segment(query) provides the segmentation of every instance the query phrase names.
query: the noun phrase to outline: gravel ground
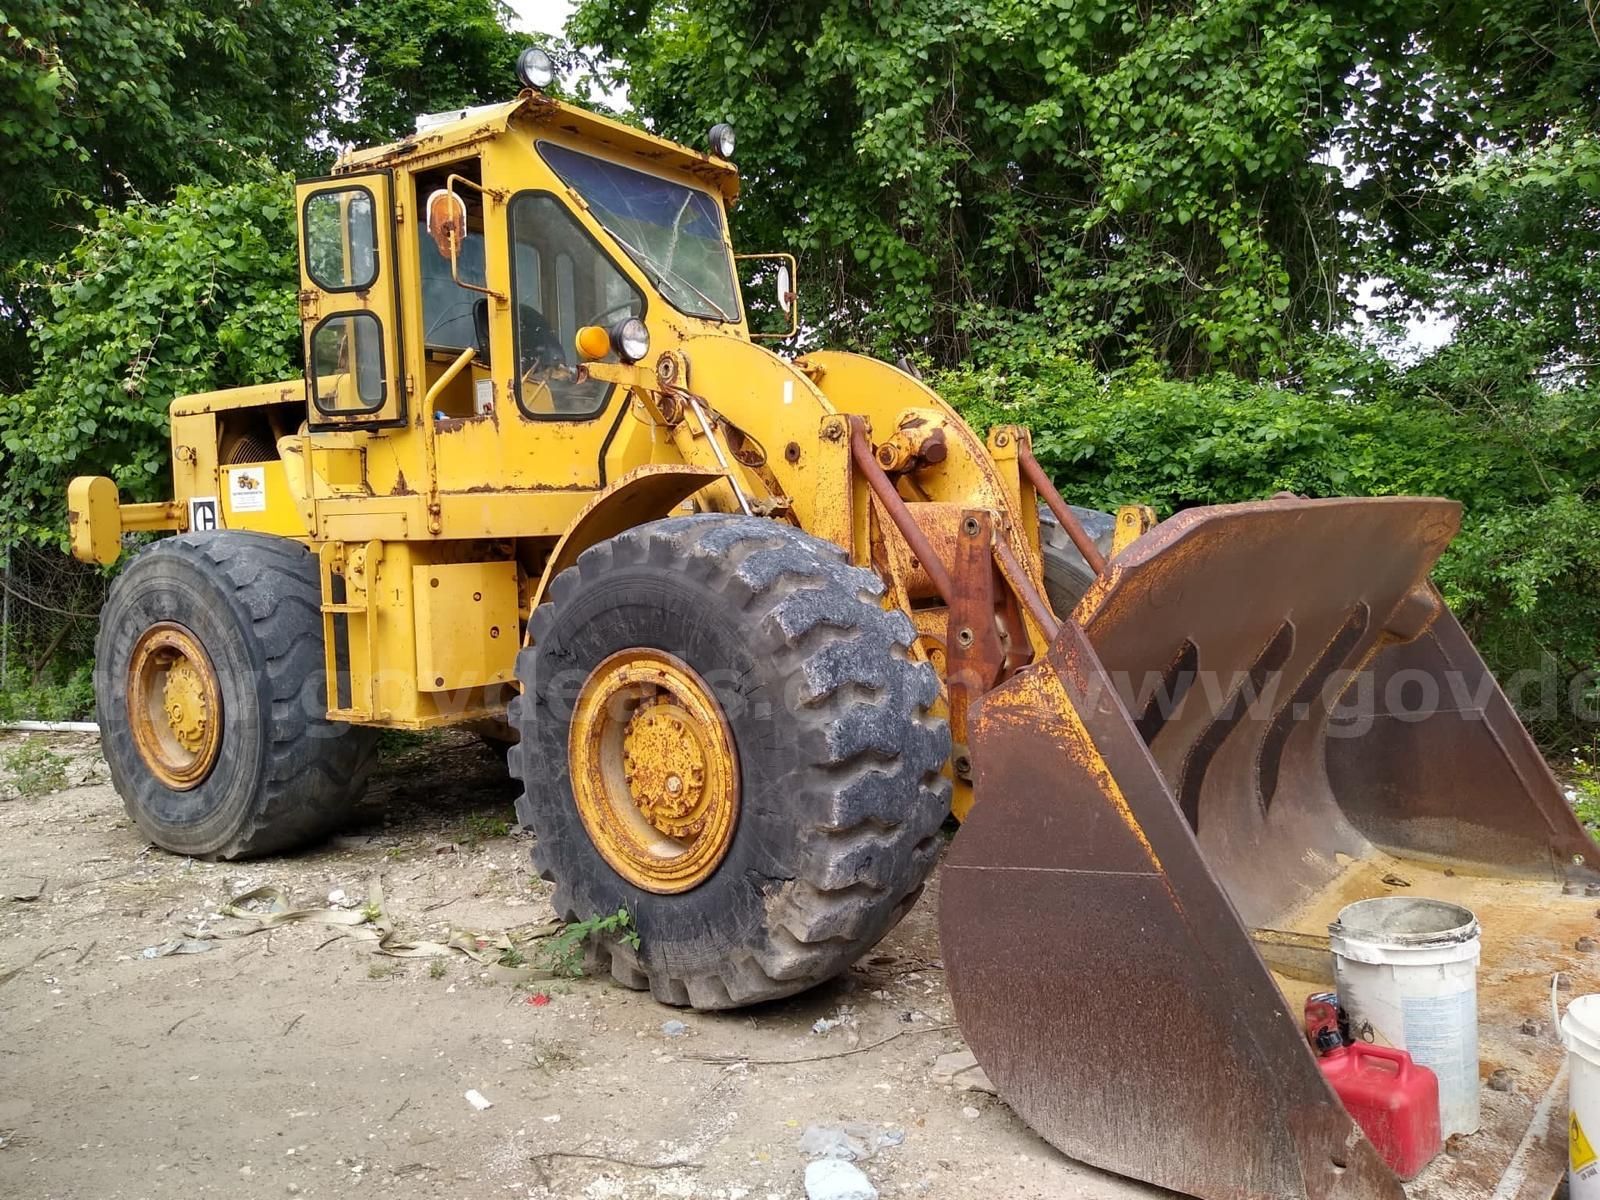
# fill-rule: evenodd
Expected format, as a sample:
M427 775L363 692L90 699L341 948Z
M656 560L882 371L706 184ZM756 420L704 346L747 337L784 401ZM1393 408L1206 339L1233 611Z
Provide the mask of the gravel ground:
M935 1077L935 1059L962 1048L945 989L936 935L937 879L909 918L847 976L793 1000L731 1014L684 1013L597 979L511 982L461 952L430 959L388 957L358 928L304 922L206 942L208 952L145 958L144 951L202 931L236 933L254 924L217 914L232 897L268 885L297 907L361 912L374 880L382 883L382 916L402 941L513 935L551 920L546 886L529 874L527 837L510 829L514 791L498 755L462 734L409 742L386 755L369 796L343 835L303 855L233 865L173 858L147 845L123 812L92 737L0 734L0 1196L22 1198L379 1196L757 1200L802 1198L810 1147L849 1136L881 1197L1121 1199L1159 1195L1066 1159L1028 1131L997 1098ZM464 1095L471 1089L491 1104L479 1110Z

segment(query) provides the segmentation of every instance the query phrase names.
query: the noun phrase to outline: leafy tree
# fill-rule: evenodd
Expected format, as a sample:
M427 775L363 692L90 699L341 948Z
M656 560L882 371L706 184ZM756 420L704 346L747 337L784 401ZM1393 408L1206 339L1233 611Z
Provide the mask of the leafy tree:
M1189 375L1221 362L1247 369L1279 363L1295 323L1338 321L1344 309L1344 272L1334 201L1340 175L1314 158L1340 120L1357 53L1357 8L1276 0L1221 0L1162 4L925 0L887 6L852 0L784 6L729 0L660 5L649 0L582 0L570 33L617 58L631 101L665 132L695 142L714 119L739 125L747 199L739 215L740 234L753 247L797 246L810 284L808 323L829 336L884 350L912 345L950 363L1003 331L1077 346L1102 365L1154 354Z
M335 102L323 115L324 134L332 143L346 146L384 143L410 131L415 115L509 98L516 88L514 64L527 39L505 28L512 11L500 0L355 0L335 5L332 52L338 85Z
M33 330L33 347L40 365L31 387L0 404L0 546L17 539L65 546L64 487L72 473L108 474L132 501L169 496L168 405L180 395L293 376L300 353L292 180L261 164L250 176L230 185L184 184L167 204L137 201L121 209L99 209L94 228L42 278L40 317Z
M283 170L305 175L326 171L336 150L356 142L385 142L410 131L415 113L504 98L514 87L513 67L520 40L502 27L509 10L498 0L449 0L444 5L411 0L144 0L19 0L0 14L6 53L0 56L0 163L8 182L0 197L0 392L25 387L34 364L29 349L36 299L28 290L37 265L67 253L99 209L141 200L162 203L182 184L207 179L229 181L262 156Z
M140 196L162 201L183 181L228 175L248 156L264 154L292 169L309 163L308 124L325 103L329 74L321 51L330 30L325 0L261 0L244 6L227 0L65 0L24 0L6 5L0 27L7 48L0 56L0 166L8 180L0 196L0 317L8 336L0 348L0 390L23 386L31 365L25 349L33 320L29 263L52 260L69 249L100 206L118 206Z

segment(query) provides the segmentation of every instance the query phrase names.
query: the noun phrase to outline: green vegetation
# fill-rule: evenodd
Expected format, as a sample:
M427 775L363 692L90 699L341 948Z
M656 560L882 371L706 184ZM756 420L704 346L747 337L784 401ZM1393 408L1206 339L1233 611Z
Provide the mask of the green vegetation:
M556 933L539 944L539 953L542 960L559 975L575 978L583 975L583 961L585 945L590 938L599 935L616 933L636 950L641 943L629 911L622 908L615 913L566 924Z
M36 737L27 739L0 752L0 775L20 799L28 799L57 790L65 786L68 760L64 755L50 749L44 741Z
M506 818L485 813L469 813L465 817L457 840L469 847L474 847L483 841L507 837L512 829L512 822Z
M47 679L36 684L19 672L8 677L5 688L0 688L0 722L23 720L68 721L94 719L94 701L91 665L80 663L70 669L63 681L57 682Z
M1498 673L1549 668L1571 702L1534 729L1549 748L1591 744L1594 728L1575 708L1600 705L1600 122L1600 39L1582 6L1444 5L1435 0L1179 0L1137 5L1118 0L919 0L778 6L744 0L580 0L558 59L588 86L626 83L631 119L696 145L714 120L736 124L744 186L733 233L746 250L794 249L801 258L803 339L914 359L974 422L1025 421L1069 499L1102 507L1139 500L1160 510L1272 494L1431 492L1461 499L1467 519L1438 579ZM0 208L0 558L60 554L64 480L75 472L109 473L134 500L166 493L166 406L180 393L292 375L299 369L290 175L323 171L336 145L392 139L418 112L508 96L517 45L498 0L266 1L239 9L201 0L80 0L63 8L25 0L3 22L12 53L0 67L0 159L11 182ZM0 717L86 711L86 621L73 636L8 624L14 668L0 686ZM1400 332L1422 318L1445 323L1442 346L1408 349Z

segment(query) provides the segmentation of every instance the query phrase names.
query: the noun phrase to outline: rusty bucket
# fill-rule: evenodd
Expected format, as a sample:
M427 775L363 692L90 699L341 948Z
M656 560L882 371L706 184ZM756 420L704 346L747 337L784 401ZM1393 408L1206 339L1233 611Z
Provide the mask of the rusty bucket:
M1410 1187L1411 1196L1546 1200L1560 1178L1566 1142L1557 1103L1561 1047L1536 1021L1547 1011L1551 971L1589 971L1575 940L1595 928L1596 851L1493 678L1427 579L1458 526L1459 506L1439 499L1274 500L1183 512L1117 556L1043 658L982 699L972 733L976 806L954 841L943 872L941 927L950 986L962 1030L1002 1097L1038 1132L1073 1158L1207 1200L1397 1200L1407 1194L1326 1085L1298 1024L1305 995L1332 986L1327 923L1349 901L1400 892L1456 901L1482 920L1481 1074L1511 1081L1511 1091L1486 1093L1483 1130L1455 1143Z

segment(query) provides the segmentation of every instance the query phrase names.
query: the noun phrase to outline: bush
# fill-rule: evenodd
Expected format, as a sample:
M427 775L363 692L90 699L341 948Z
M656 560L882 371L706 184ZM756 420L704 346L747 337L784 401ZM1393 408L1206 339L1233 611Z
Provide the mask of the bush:
M1526 402L1542 411L1511 421L1502 407L1491 416L1443 401L1437 364L1403 373L1367 358L1340 362L1334 377L1359 381L1360 396L1336 394L1312 377L1301 391L1217 375L1190 382L1166 380L1153 367L1106 376L1069 357L1006 355L988 364L944 373L931 382L980 429L1005 421L1031 427L1036 453L1070 502L1105 508L1130 503L1151 504L1163 517L1185 507L1265 498L1282 489L1311 496L1410 494L1450 496L1465 505L1462 531L1436 571L1435 579L1499 676L1551 662L1565 692L1591 690L1600 674L1600 500L1588 464L1600 424L1600 396L1584 391L1538 392ZM1582 733L1580 715L1570 710L1554 720L1542 717L1534 731L1548 746L1566 748Z

